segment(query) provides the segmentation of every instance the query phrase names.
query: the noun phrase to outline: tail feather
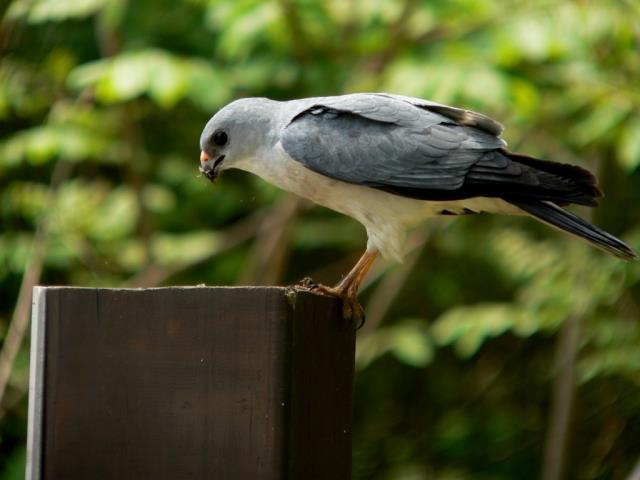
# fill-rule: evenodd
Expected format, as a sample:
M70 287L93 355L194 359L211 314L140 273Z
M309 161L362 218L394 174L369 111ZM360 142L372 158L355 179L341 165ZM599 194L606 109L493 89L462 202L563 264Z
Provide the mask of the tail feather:
M544 160L503 150L503 153L516 163L530 167L539 181L539 187L543 194L537 197L542 200L550 200L559 205L566 205L572 203L588 206L597 206L597 199L603 196L601 191L598 187L596 177L589 171L579 166ZM547 198L542 197L546 194Z
M525 200L521 199L510 198L505 200L541 221L585 240L595 246L625 260L636 260L639 258L637 253L628 245L619 239L603 230L591 224L570 212L563 209L554 203L549 201L542 201L530 199Z
M598 187L596 177L588 170L579 166L540 159L526 155L514 153L503 149L503 151L510 159L519 163L527 165L541 171L549 173L564 178L572 180L577 188L585 194L594 198L598 198L604 196Z

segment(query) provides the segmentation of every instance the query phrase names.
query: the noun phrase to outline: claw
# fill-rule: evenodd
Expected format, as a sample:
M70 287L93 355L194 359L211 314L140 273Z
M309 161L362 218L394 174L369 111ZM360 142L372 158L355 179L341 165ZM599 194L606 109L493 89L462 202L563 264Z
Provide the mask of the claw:
M299 281L296 285L296 286L311 290L312 290L319 285L310 277L305 277Z
M309 277L305 277L297 283L296 287L306 290L340 299L342 303L342 315L345 320L350 320L355 324L357 329L361 328L364 324L365 320L365 316L364 311L357 299L355 292L351 290L346 290L317 283Z
M330 287L320 284L315 283L311 278L307 277L300 281L296 287L299 288L323 294L341 299L342 303L342 315L345 320L350 320L356 325L356 329L361 328L365 322L365 316L364 311L357 299L357 295L361 282L375 260L378 254L377 250L372 249L368 249L358 261L354 267L340 282L336 287Z
M341 296L336 289L327 286L322 284L317 283L310 277L305 277L296 284L296 287L300 288L304 290L311 291L335 297L339 297Z
M365 323L366 319L365 312L363 308L355 297L342 297L342 311L344 320L349 320L356 326L356 330L360 329Z

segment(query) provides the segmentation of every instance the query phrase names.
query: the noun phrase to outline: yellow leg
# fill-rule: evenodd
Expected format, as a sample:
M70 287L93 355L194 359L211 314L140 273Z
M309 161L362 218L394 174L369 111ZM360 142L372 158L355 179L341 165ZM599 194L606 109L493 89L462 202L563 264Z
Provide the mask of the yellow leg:
M348 296L356 297L360 286L360 285L376 259L378 254L378 250L367 250L352 269L340 282L334 289L341 297Z
M376 250L367 250L358 261L348 274L334 287L328 287L323 285L313 284L313 282L303 281L302 286L323 293L340 298L343 303L343 314L344 318L352 318L357 324L361 325L364 320L364 312L357 299L357 295L361 284L377 257L379 252Z
M362 307L358 301L357 296L360 286L362 282L378 256L378 251L374 250L367 250L359 260L354 267L335 288L338 294L342 298L343 304L343 318L352 318L359 328L363 325L365 317Z

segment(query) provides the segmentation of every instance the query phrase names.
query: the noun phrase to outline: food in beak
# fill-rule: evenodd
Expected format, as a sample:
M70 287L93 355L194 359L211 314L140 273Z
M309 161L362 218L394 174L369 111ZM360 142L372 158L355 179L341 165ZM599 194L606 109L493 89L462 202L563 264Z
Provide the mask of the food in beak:
M202 151L200 157L200 162L201 164L199 168L200 172L208 179L212 182L214 182L218 175L219 171L219 166L222 162L226 156L222 155L214 160L210 159L206 152Z

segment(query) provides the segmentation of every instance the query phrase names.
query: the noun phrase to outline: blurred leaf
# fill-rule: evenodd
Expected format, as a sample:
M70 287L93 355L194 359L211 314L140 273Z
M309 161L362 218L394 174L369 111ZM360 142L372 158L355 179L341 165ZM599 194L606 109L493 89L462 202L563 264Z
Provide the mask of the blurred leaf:
M551 36L549 29L549 24L548 17L539 15L539 16L530 15L521 17L509 25L509 40L508 44L522 57L531 60L540 60L546 57L549 53Z
M210 112L231 99L230 81L225 76L223 68L213 66L208 62L200 60L190 60L189 65L187 79L188 85L187 96L194 104L206 112Z
M49 204L51 198L48 186L39 183L31 182L24 182L16 181L6 187L0 194L1 203L0 210L4 218L15 215L24 217L33 221L44 211Z
M629 170L635 170L640 164L640 116L635 116L633 119L625 124L622 131L619 142L619 159L623 167Z
M170 211L176 207L176 198L173 192L161 185L148 185L144 190L143 195L144 205L150 210L156 213L160 213Z
M14 450L5 465L2 476L3 480L21 480L25 478L26 460L26 447L20 446Z
M624 347L618 345L618 347L600 351L589 354L582 358L579 364L579 377L581 382L586 382L591 381L596 377L622 374L634 379L637 384L640 384L640 352L635 344Z
M440 345L452 345L460 356L468 357L476 353L486 339L498 336L511 329L531 334L531 326L535 324L526 312L521 311L509 304L489 304L453 308L438 318L434 323L431 330L436 343ZM520 325L520 330L515 326Z
M134 192L127 186L122 186L113 189L100 203L97 207L95 213L96 221L92 223L92 227L88 234L93 237L101 241L112 241L119 238L123 238L132 234L135 228L137 219L139 214Z
M595 317L584 335L585 344L584 348L585 352L581 357L578 364L578 374L581 382L593 381L596 377L617 375L627 377L640 385L640 350L636 347L640 342L640 326L636 318L618 318L605 316L603 317Z
M33 235L20 232L13 232L0 236L0 263L5 273L21 274L27 264L32 252Z
M614 128L621 124L632 108L630 105L626 105L607 99L599 104L572 128L571 132L579 145L584 146L612 132Z
M127 186L110 189L108 184L103 182L84 182L75 180L67 182L58 191L51 223L52 231L62 236L77 235L84 238L107 242L130 235L134 229L139 213L132 188Z
M207 231L203 232L195 232L183 234L156 234L152 240L152 249L153 255L157 262L168 265L194 262L211 254L217 246L219 240L217 235L214 232Z
M431 339L423 321L415 319L405 319L392 326L382 328L370 333L362 338L358 338L356 353L356 364L361 370L388 351L401 362L412 367L423 367L429 364L433 358L434 348Z
M12 115L20 117L27 117L40 114L48 108L52 101L51 85L46 85L44 75L35 68L24 63L16 61L10 57L0 58L0 119L8 118Z
M178 57L165 51L154 49L146 49L138 51L125 52L111 58L82 65L76 68L69 77L69 85L75 89L82 89L91 86L95 87L96 97L106 104L131 100L145 94L149 95L162 108L171 108L180 100L187 97L204 110L209 111L230 97L228 82L220 70L216 70L212 65L199 59Z
M405 320L390 329L389 336L389 350L397 359L406 364L415 367L423 367L430 363L434 354L430 338L424 326L424 322Z
M259 44L264 40L270 29L279 18L280 14L277 3L272 0L263 1L249 0L240 0L232 3L222 2L213 2L207 14L208 23L213 29L222 29L217 48L221 56L226 58L243 59Z
M12 19L25 19L30 23L35 24L50 21L63 21L72 18L82 18L93 14L97 12L112 0L14 0L7 12L7 18Z
M59 157L66 160L77 161L89 159L109 159L108 149L110 145L107 139L102 135L82 127L68 124L52 124L32 128L15 134L0 144L0 168L12 167L24 161L34 165L42 164Z
M320 218L319 219L310 216L299 219L296 223L294 231L294 244L298 247L304 249L311 249L323 247L340 247L352 249L357 248L363 243L365 233L362 227L357 223L345 217Z

